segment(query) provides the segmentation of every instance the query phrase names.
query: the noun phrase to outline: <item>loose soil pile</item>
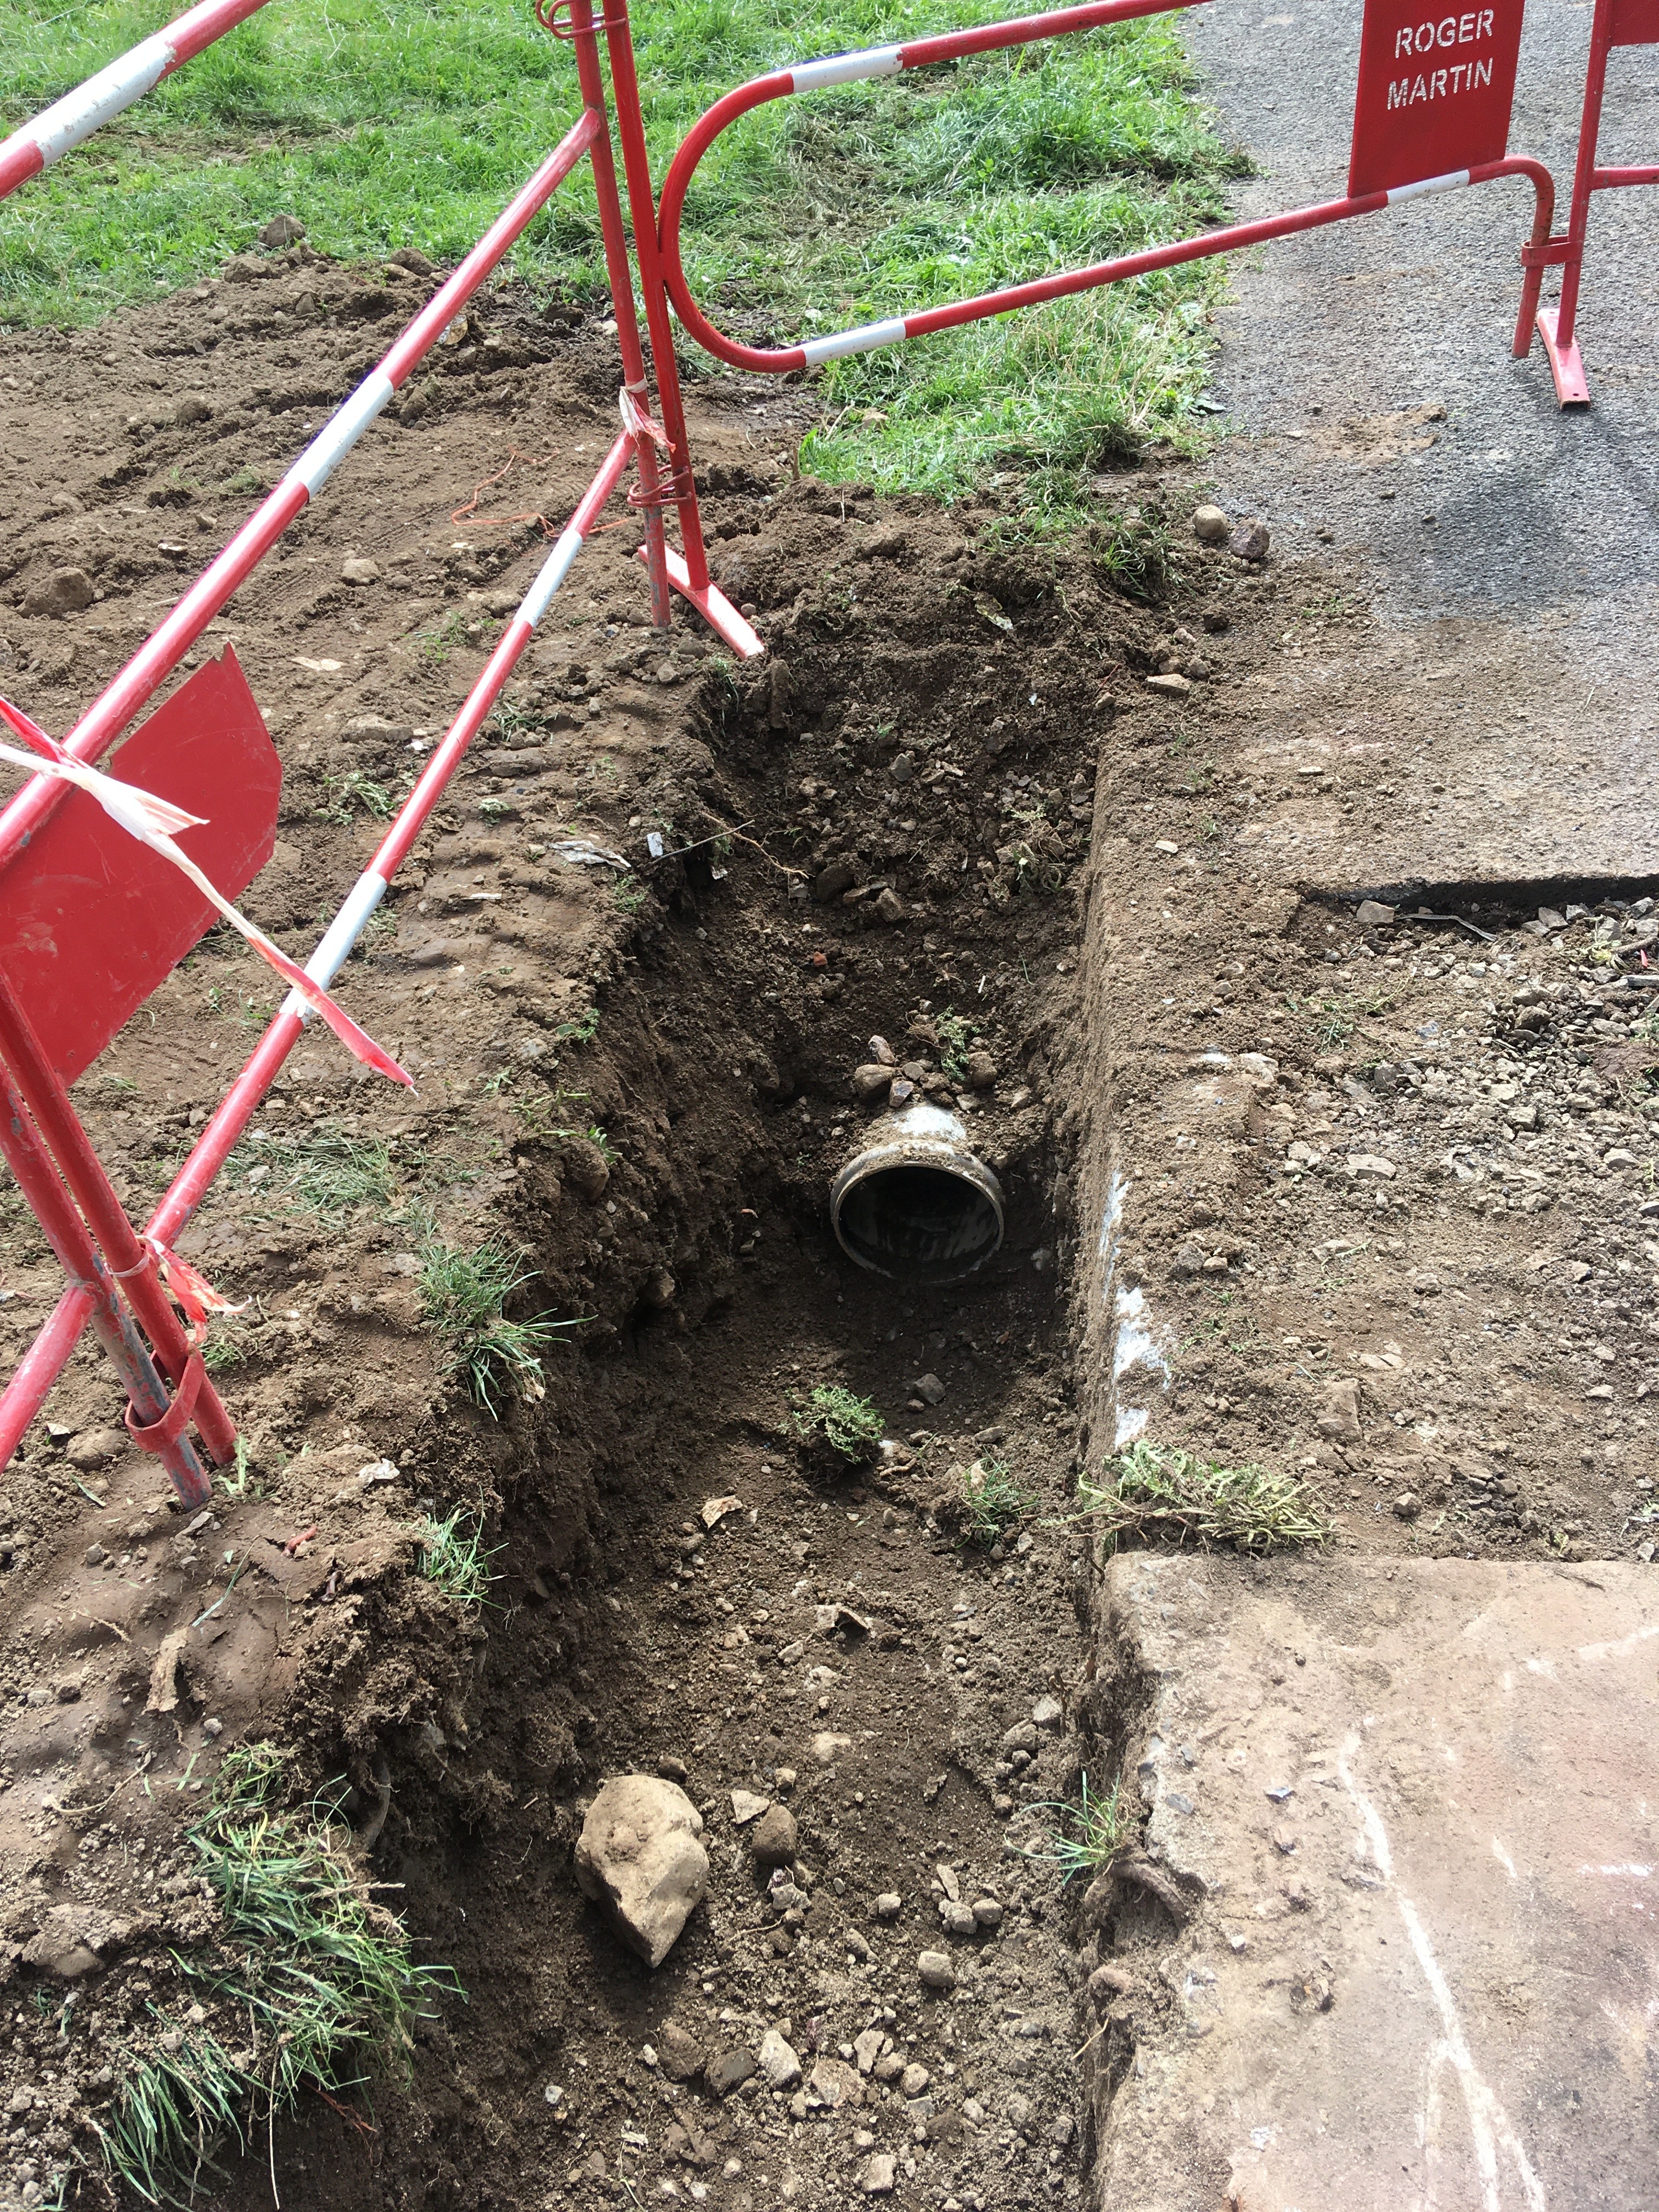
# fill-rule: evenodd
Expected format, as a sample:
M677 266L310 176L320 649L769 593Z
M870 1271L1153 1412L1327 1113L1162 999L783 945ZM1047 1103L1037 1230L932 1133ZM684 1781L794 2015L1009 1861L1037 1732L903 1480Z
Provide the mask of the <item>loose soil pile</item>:
M1578 942L1513 936L1474 964L1262 879L1209 792L1267 785L1224 689L1278 650L1280 580L1206 553L1168 614L1130 606L1088 556L999 551L995 514L878 502L795 477L789 389L701 386L694 432L720 576L770 647L746 670L690 629L651 635L632 522L592 546L339 990L418 1079L412 1102L307 1038L183 1246L248 1313L223 1328L218 1374L249 1458L206 1522L176 1515L152 1466L98 1441L119 1411L108 1374L83 1350L5 1484L1 1805L9 2110L0 2189L39 2203L143 2051L196 1999L172 1954L210 1960L223 1929L181 1836L228 1747L275 1735L315 1785L342 1775L367 1866L466 1993L420 2029L410 2076L358 2109L310 2107L208 2194L240 2205L278 2179L285 2205L839 2204L863 2192L998 2212L1082 2195L1104 2101L1170 2008L1156 1966L1182 1902L1150 1870L1089 1895L1044 1857L1051 1801L1117 1773L1137 1698L1092 1652L1091 1546L1073 1494L1124 1419L1085 1353L1111 1328L1098 1270L1146 1337L1121 1391L1154 1427L1348 1486L1351 1534L1371 1544L1609 1545L1635 1465L1571 1467L1493 1370L1522 1304L1628 1357L1620 1284L1577 1256L1578 1000L1553 994ZM480 310L212 632L244 663L285 763L279 848L245 903L293 949L313 942L436 736L614 432L616 371L605 331L502 295ZM83 336L13 340L0 379L6 461L0 653L7 692L62 729L432 287L419 274L334 270L301 250ZM868 1276L834 1245L824 1193L866 1122L850 1078L878 1035L963 1117L1010 1201L1003 1253L969 1283L926 1293ZM273 1005L264 971L216 932L76 1089L134 1211L153 1201ZM573 1844L599 1781L632 1770L681 1778L707 1822L711 1894L654 1974L626 1951L574 1882ZM447 1377L417 1291L426 1222L457 1248L504 1234L537 1273L510 1310L580 1323L545 1354L543 1392L487 1417ZM487 1606L460 1605L421 1574L413 1528L461 1506L484 1516L495 1578ZM58 1287L16 1198L9 1200L0 1353L15 1361ZM887 1424L881 1453L848 1463L806 1432L817 1388L871 1398ZM995 1460L1028 1498L994 1547L961 1528L962 1469ZM733 1791L788 1807L799 1855L786 1890L755 1863ZM1592 1177L1635 1267L1632 1171L1607 1154ZM1622 1392L1584 1417L1583 1449L1642 1433ZM1132 487L1148 519L1187 509L1187 486L1152 466ZM799 2089L746 2070L769 2028L800 2057ZM1096 1207L1114 1159L1127 1194L1114 1246ZM380 1143L386 1170L355 1195L337 1173ZM625 856L627 872L560 858L573 836ZM1159 668L1188 671L1176 706L1144 688ZM924 1988L917 1957L939 1948L953 1987Z

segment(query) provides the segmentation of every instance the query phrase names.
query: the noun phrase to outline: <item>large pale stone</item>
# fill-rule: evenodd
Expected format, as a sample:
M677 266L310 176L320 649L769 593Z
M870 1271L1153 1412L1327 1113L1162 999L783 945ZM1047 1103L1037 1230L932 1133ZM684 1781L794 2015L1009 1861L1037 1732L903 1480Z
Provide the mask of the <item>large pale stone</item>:
M690 1800L677 1785L657 1777L629 1774L605 1783L588 1812L574 1854L578 1882L585 1893L607 1907L626 1942L653 1968L661 1963L708 1886L708 1860L701 1841L703 1820Z

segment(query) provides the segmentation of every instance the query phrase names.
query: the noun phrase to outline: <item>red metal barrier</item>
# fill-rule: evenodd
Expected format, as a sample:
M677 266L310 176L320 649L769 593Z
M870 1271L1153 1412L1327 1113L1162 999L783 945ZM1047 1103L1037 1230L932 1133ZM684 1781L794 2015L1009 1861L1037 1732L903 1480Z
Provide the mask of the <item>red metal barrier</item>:
M76 725L66 749L88 763L110 746L334 471L584 153L592 162L623 371L620 433L444 739L305 968L324 987L335 977L498 696L629 464L636 470L654 623L667 628L674 589L744 658L763 652L760 638L709 581L665 297L656 276L652 195L627 24L618 0L605 21L629 195L639 238L663 428L653 422L591 0L559 0L541 19L574 46L584 112L562 143L157 630ZM68 1097L59 1064L83 1064L84 1036L55 1053L38 1036L3 972L0 974L0 1064L5 1072L0 1145L70 1281L57 1309L0 1398L0 1464L10 1457L88 1320L94 1320L130 1393L128 1424L137 1443L161 1455L182 1499L199 1504L210 1482L185 1431L192 1422L210 1458L223 1462L233 1452L235 1433L167 1294L167 1249L192 1214L312 1015L293 992L196 1145L141 1238L125 1216ZM0 814L0 872L14 864L59 805L92 803L56 781L37 778ZM666 505L678 509L684 552L667 546L662 520ZM665 483L656 464L659 442L670 454Z
M1591 196L1596 191L1629 185L1659 184L1659 165L1599 167L1596 156L1607 70L1613 47L1659 44L1659 0L1595 0L1567 233L1523 250L1522 260L1527 269L1521 319L1528 350L1534 325L1544 343L1560 407L1583 409L1590 405L1590 394L1576 334L1576 319ZM1562 267L1561 292L1554 308L1538 305L1544 269L1553 264Z
M0 199L58 159L151 89L153 86L267 3L267 0L204 0L202 3L112 63L0 143Z
M1554 205L1553 179L1539 161L1505 155L1523 0L1503 0L1435 23L1413 21L1421 10L1403 0L1367 0L1347 198L1242 224L975 297L774 349L746 345L723 334L697 306L683 269L680 239L686 191L712 143L743 114L773 100L1197 5L1200 0L1099 0L1091 4L806 63L753 80L725 96L698 121L675 155L664 184L659 234L663 279L682 323L707 350L734 367L762 374L798 370L1370 212L1420 195L1511 176L1526 176L1534 186L1534 244L1547 238Z

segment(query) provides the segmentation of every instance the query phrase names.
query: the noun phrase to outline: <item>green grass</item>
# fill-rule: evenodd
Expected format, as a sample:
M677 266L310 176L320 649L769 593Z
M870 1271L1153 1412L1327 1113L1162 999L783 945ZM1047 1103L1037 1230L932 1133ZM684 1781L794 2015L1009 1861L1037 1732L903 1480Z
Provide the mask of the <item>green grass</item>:
M489 1564L500 1548L485 1547L483 1527L477 1516L459 1508L442 1520L428 1516L416 1530L416 1540L421 1553L421 1573L449 1596L465 1605L484 1603L492 1577Z
M543 1314L527 1321L509 1320L503 1310L507 1298L537 1276L523 1266L524 1253L497 1236L469 1251L450 1245L429 1223L422 1242L419 1285L423 1322L441 1340L444 1374L459 1379L469 1397L492 1418L498 1418L503 1399L539 1400L544 1395L542 1353L581 1321L552 1322Z
M1045 1801L1031 1809L1055 1816L1056 1824L1049 1827L1046 1849L1030 1850L1025 1856L1059 1866L1066 1882L1079 1875L1090 1878L1107 1869L1135 1833L1135 1816L1133 1806L1123 1800L1121 1780L1115 1781L1106 1796L1091 1796L1086 1771L1082 1776L1080 1802L1075 1806L1068 1801Z
M409 1937L397 1917L373 1900L333 1802L287 1806L290 1779L283 1754L267 1744L233 1751L222 1767L209 1813L185 1835L221 1904L225 1936L216 1957L178 1957L204 1999L182 2021L155 2011L154 2034L118 2065L112 2104L98 2127L108 2172L146 2204L184 2204L225 2145L246 2149L273 2114L293 2112L304 2089L344 2093L362 2085L374 2069L406 2063L415 2022L459 1986L447 1968L410 1963Z
M1038 1502L1034 1494L1023 1488L1003 1462L976 1460L963 1471L958 1498L963 1539L974 1547L989 1549L1034 1511Z
M864 1459L884 1436L885 1422L873 1403L840 1386L816 1386L811 1393L808 1408L795 1414L796 1431L804 1437L820 1437L841 1455L850 1460Z
M349 261L414 244L443 264L458 259L577 112L571 51L538 31L527 0L285 0L223 39L9 204L0 240L0 321L78 323L211 273L280 209L300 214L319 250ZM769 105L726 134L702 164L687 205L686 259L695 291L737 335L775 342L992 289L1188 233L1220 213L1222 185L1239 167L1189 97L1190 76L1176 27L1154 21ZM819 384L827 410L802 457L821 476L956 495L988 480L1022 485L1028 512L1073 512L1084 476L1146 435L1179 434L1209 358L1205 325L1218 270L1204 264L830 368ZM774 0L645 0L634 19L656 175L696 116L732 84L787 61L985 20L1008 11L981 0L824 0L787 9ZM66 13L56 0L11 0L0 65L0 128L20 121L167 17L167 0L101 0ZM584 167L514 252L517 273L568 298L598 299L603 283L593 196Z
M1145 1543L1165 1541L1224 1546L1257 1554L1326 1542L1334 1530L1305 1485L1256 1465L1229 1468L1188 1451L1142 1438L1117 1458L1104 1485L1081 1484L1082 1515L1103 1528L1113 1543L1127 1535Z

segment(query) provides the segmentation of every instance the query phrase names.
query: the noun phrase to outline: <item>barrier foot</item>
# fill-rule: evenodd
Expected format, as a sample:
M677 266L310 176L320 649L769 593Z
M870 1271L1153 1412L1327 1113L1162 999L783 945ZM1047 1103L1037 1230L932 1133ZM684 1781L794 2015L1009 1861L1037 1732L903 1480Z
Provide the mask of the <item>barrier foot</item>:
M682 556L671 547L665 549L668 575L671 585L741 659L749 659L763 655L766 647L757 634L712 582L701 591L691 585L689 572ZM645 549L641 548L638 558L645 560Z
M1561 409L1589 409L1591 400L1580 351L1575 338L1563 347L1557 343L1558 310L1554 307L1542 307L1536 313L1536 325L1546 349Z

